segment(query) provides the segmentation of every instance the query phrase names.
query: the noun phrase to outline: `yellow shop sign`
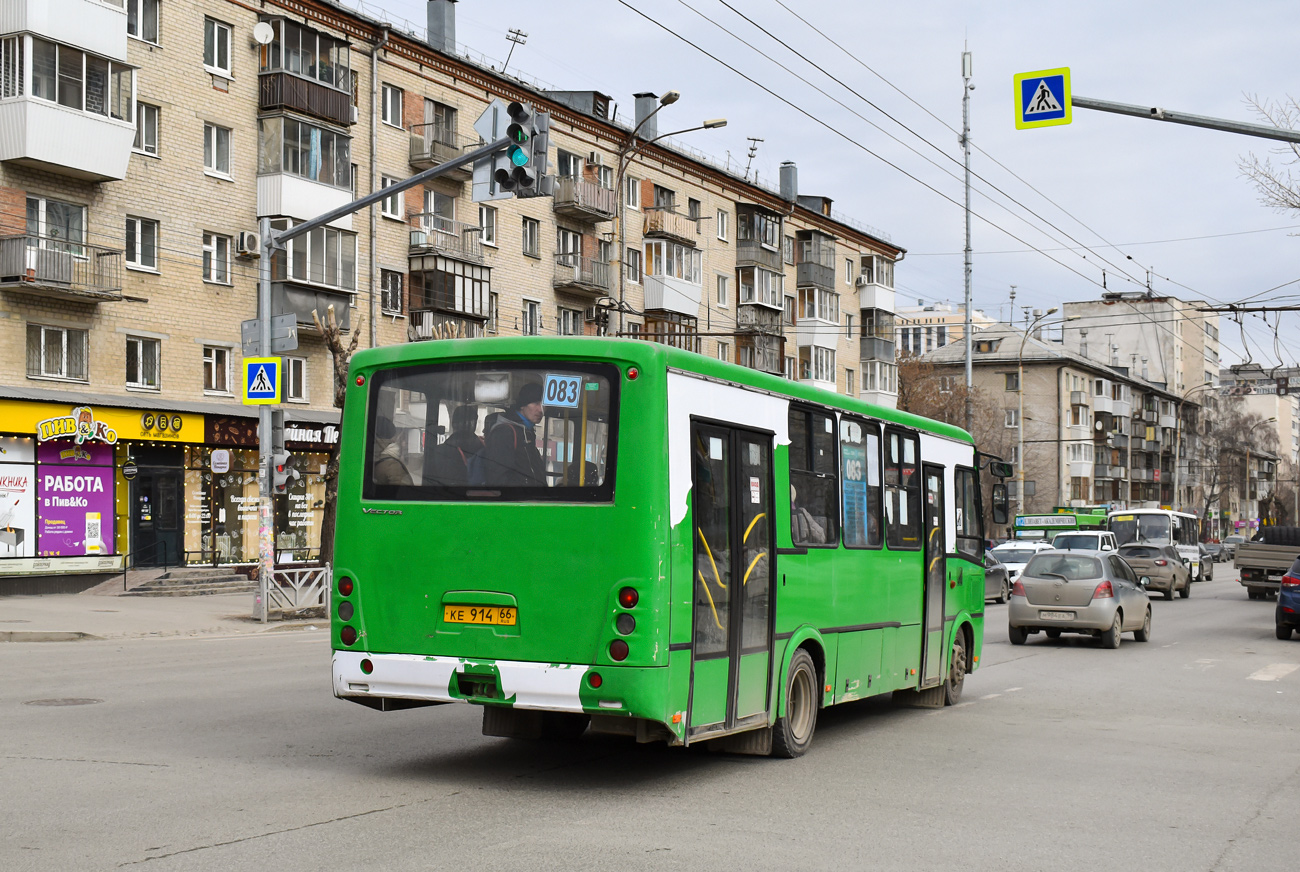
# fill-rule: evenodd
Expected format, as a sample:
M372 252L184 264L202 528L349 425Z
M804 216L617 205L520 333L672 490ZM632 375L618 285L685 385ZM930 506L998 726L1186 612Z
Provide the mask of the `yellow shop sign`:
M43 442L58 439L73 439L78 446L87 441L97 441L109 444L116 444L118 433L105 422L96 420L92 409L87 406L73 408L69 415L49 418L39 421L36 429L38 441Z

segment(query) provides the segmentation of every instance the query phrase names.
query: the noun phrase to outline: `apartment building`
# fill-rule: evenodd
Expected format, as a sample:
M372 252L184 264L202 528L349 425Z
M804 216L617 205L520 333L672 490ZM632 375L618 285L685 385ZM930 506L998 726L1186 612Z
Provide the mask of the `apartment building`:
M918 298L916 306L898 306L895 313L897 322L896 340L897 352L919 355L964 339L966 314L964 305L957 306L947 303L936 303L928 304ZM975 308L971 313L972 331L977 332L995 323L994 319Z
M840 215L827 197L800 194L795 163L782 166L779 189L758 186L658 136L655 95L639 94L633 120L616 118L610 97L595 91L545 91L466 58L456 44L452 1L430 2L428 32L410 33L318 0L0 0L0 576L118 569L126 552L138 562L240 563L256 559L257 419L241 401L242 321L256 317L258 219L283 229L458 156L481 142L471 125L494 100L522 100L550 113L555 196L474 203L468 170L453 172L295 240L272 260L273 314L296 313L300 346L285 355L288 443L305 473L277 503L277 548L281 560L310 559L318 547L324 464L338 437L331 359L311 317L328 310L367 347L451 336L567 334L641 336L884 404L894 405L893 266L905 253L885 236ZM707 115L707 94L687 98Z
M1000 420L1002 440L990 439L987 449L1011 460L1018 474L1009 484L1018 511L1043 512L1062 505L1108 504L1117 507L1153 507L1172 504L1175 491L1186 489L1187 464L1176 467L1175 455L1185 458L1196 451L1195 437L1189 436L1199 408L1193 401L1182 401L1164 386L1139 377L1123 366L1110 366L1069 349L1064 341L1047 338L1040 332L1029 334L1004 322L982 329L972 343L972 377L979 396L991 399L975 412L989 424ZM940 371L950 371L954 380L964 377L965 354L963 344L950 344L922 356ZM1180 412L1185 425L1177 424Z

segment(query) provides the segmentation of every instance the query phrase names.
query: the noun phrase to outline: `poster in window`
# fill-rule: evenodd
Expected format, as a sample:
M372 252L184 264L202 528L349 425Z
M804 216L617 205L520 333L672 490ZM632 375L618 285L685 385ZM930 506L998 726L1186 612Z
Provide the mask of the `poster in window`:
M35 468L32 464L0 463L0 558L35 556L36 537L35 522Z

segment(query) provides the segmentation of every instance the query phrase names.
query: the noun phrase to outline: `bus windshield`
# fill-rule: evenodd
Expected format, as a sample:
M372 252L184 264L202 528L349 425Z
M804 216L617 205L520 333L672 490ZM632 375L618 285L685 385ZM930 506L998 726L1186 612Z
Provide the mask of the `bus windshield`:
M613 498L614 427L616 423L618 372L613 366L587 363L510 361L429 365L381 370L374 375L371 386L363 496L373 499L414 500L524 500L609 501Z
M1171 522L1169 516L1154 514L1136 514L1112 516L1110 523L1111 529L1115 534L1118 544L1122 545L1133 542L1167 544L1171 543Z

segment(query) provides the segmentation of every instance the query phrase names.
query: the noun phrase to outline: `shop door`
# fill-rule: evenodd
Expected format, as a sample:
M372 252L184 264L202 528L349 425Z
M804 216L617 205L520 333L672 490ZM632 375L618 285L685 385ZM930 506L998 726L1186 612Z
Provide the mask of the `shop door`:
M732 730L767 722L770 704L772 559L772 436L696 421L691 432L693 457L692 512L694 527L693 570L693 660L689 725L693 734Z
M945 546L943 467L925 463L923 467L924 483L924 505L922 514L925 526L924 535L925 583L923 621L924 631L921 688L935 686L942 678L945 616L946 563Z
M136 566L178 565L183 547L182 502L183 473L180 469L159 468L141 468L132 484L131 535L133 561Z

